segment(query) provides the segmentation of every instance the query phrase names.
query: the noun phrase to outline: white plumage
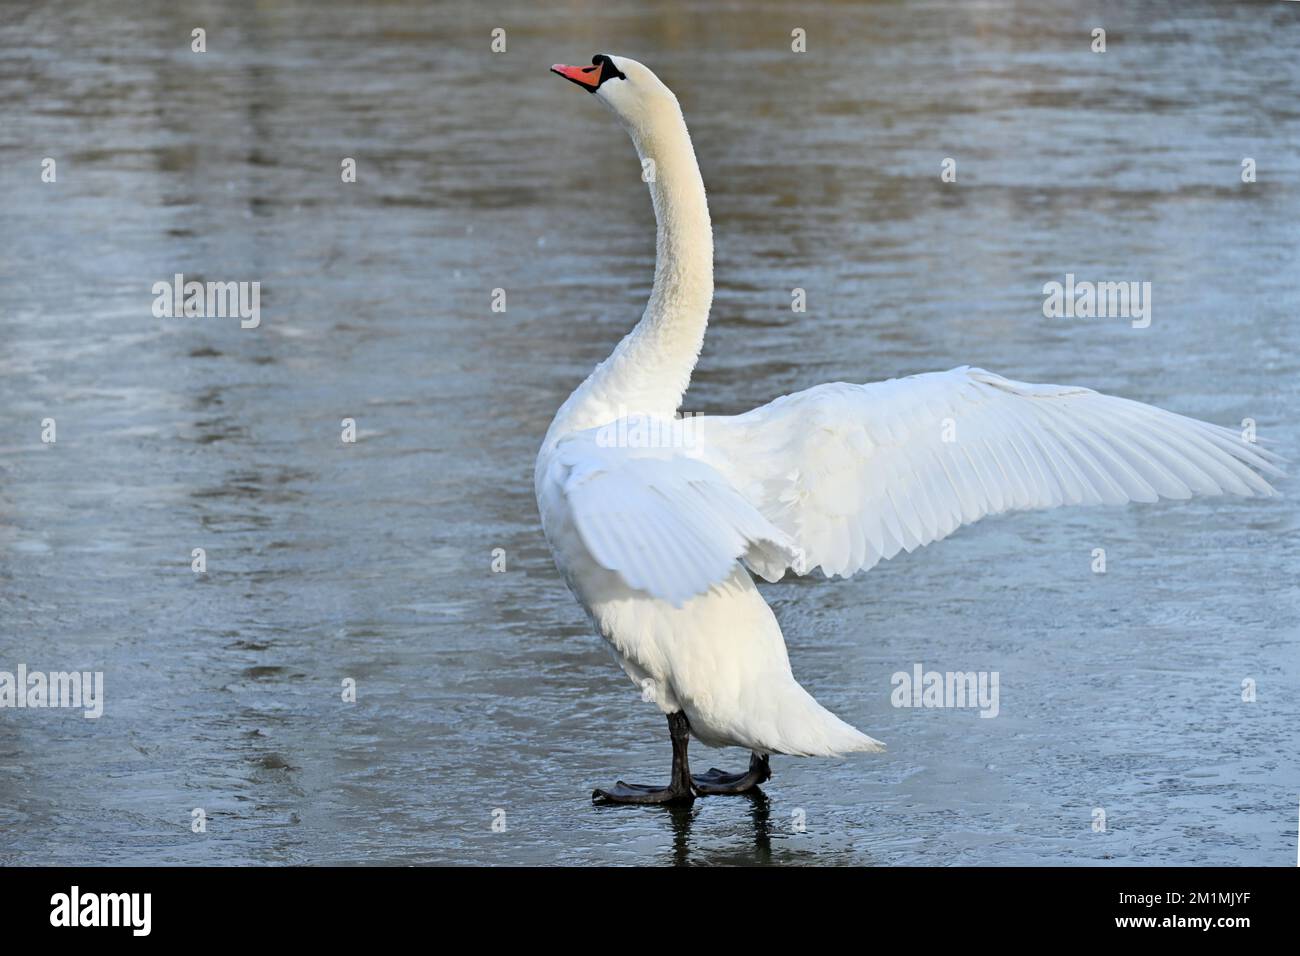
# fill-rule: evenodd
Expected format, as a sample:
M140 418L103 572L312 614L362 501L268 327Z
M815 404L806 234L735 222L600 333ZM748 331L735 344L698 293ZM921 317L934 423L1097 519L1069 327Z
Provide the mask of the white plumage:
M613 57L623 76L595 91L627 128L642 158L654 158L657 176L650 186L659 226L654 292L640 323L560 409L538 456L536 486L540 513L558 568L631 679L649 690L664 713L685 712L693 735L708 744L745 746L760 754L829 755L883 747L818 705L793 677L780 628L747 572L775 581L789 570L846 576L940 539L988 514L1077 504L1109 504L1206 495L1268 496L1276 493L1260 474L1281 475L1275 455L1220 427L1084 388L1025 384L969 366L864 385L832 383L789 395L742 415L673 421L703 339L712 289L712 238L704 189L677 101L649 70L634 61ZM645 433L650 422L653 448L625 438Z
M1276 493L1252 468L1278 476L1272 455L1230 430L1090 389L1019 383L979 369L965 367L866 385L828 384L790 395L742 416L697 421L702 455L803 551L806 568L846 576L946 536L986 515L1075 504L1118 504L1227 493L1248 496Z

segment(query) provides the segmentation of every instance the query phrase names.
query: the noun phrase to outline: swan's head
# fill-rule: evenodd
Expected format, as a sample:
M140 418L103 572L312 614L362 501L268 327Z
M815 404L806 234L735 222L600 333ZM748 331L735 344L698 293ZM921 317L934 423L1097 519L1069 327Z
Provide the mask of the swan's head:
M588 91L610 108L630 131L648 131L668 116L680 117L680 108L674 95L649 68L630 58L596 53L590 66L570 66L556 64L551 67L552 71Z

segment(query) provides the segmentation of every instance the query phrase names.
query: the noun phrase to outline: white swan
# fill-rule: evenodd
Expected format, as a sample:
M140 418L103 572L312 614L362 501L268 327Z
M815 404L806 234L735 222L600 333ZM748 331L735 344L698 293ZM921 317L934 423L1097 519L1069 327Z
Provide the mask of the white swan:
M969 366L866 385L831 383L783 397L740 416L674 420L701 348L713 291L711 226L703 183L677 98L646 66L627 58L597 54L590 67L553 66L552 70L588 90L619 117L646 168L658 227L653 290L640 322L562 405L549 429L536 462L535 487L542 524L559 570L628 675L668 717L674 757L668 787L620 784L592 795L600 803L688 802L697 793L743 792L768 778L768 754L833 755L884 748L819 705L793 677L779 624L752 581L750 571L774 582L788 570L846 576L936 540L988 514L1069 504L1112 504L1225 493L1260 497L1276 493L1254 470L1280 476L1276 455L1244 442L1230 430L1085 388L1024 384ZM747 773L690 776L686 744L691 735L711 746L743 746L754 752Z

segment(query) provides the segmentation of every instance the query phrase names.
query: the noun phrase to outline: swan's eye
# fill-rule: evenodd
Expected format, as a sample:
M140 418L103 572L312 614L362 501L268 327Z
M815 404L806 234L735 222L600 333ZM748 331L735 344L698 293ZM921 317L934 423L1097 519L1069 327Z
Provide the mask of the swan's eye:
M592 58L593 68L600 67L600 73L597 82L597 88L606 81L613 78L627 80L626 75L616 66L611 58L602 54L597 54Z

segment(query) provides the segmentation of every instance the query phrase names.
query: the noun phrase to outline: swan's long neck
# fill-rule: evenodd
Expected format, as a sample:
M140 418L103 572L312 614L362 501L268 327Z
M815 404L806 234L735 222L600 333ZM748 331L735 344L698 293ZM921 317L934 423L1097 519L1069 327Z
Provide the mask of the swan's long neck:
M713 250L711 226L704 186L686 125L676 102L666 102L646 124L629 128L649 184L657 225L656 262L652 292L640 322L560 408L547 439L606 423L626 414L671 417L678 409L702 347L713 291Z

